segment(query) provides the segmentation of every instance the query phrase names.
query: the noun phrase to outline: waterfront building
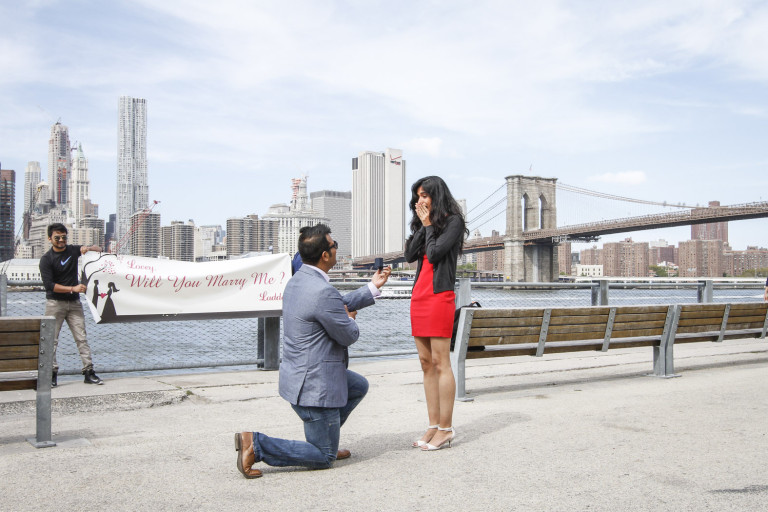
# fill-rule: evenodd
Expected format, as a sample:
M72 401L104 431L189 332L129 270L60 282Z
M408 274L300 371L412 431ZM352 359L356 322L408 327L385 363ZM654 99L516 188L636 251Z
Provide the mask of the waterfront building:
M68 243L76 245L87 245L85 246L95 245L103 249L105 246L105 224L104 220L92 215L86 215L79 221L78 225L73 227L69 230L70 236Z
M115 239L120 243L129 231L131 227L131 217L149 206L147 152L146 140L147 134L147 103L145 99L120 96L118 108L117 187L117 206ZM119 248L121 252L138 255L130 244L130 240L126 240L127 247Z
M14 259L29 259L34 257L34 249L27 241L22 241L17 244L15 250Z
M561 242L558 246L558 266L560 275L572 275L572 246L571 242Z
M728 221L722 221L720 222L701 224L695 224L691 225L691 240L720 240L727 244L728 242ZM708 204L709 207L717 207L721 206L719 201L710 201Z
M37 186L37 199L33 209L33 212L37 210L44 204L52 203L53 199L50 187L46 182L40 182Z
M15 249L15 171L8 169L2 169L0 164L0 261L10 260L14 257Z
M235 258L251 253L277 252L278 238L280 224L277 219L261 219L255 214L251 214L243 218L231 218L227 220L226 241L226 250L227 258Z
M649 242L649 257L648 255L649 265L656 266L660 265L661 262L676 263L677 261L678 249L673 245L668 245L665 240L654 241Z
M24 240L27 240L29 236L30 220L30 216L36 205L37 199L37 189L38 185L41 181L41 170L40 163L36 161L29 161L26 167L24 177L24 188L23 192L24 196L23 225L22 235Z
M113 252L115 240L116 214L109 214L108 219L105 225L105 243L104 247L107 252Z
M410 196L406 197L406 163L402 156L402 150L387 148L385 152L362 151L352 161L352 258L378 254L403 251L406 229L406 206Z
M277 245L273 248L273 252L288 253L292 255L298 251L298 238L302 227L322 223L329 224L329 219L320 215L310 207L307 192L307 177L303 176L292 180L292 197L290 205L280 204L272 205L264 216L264 220L270 220L277 223L278 235ZM228 227L228 236L232 235Z
M200 262L203 261L216 261L227 258L226 246L221 243L225 236L225 232L220 225L208 225L204 226L196 226L194 236L194 261Z
M139 211L130 216L130 243L132 250L131 254L144 257L155 258L161 254L161 243L160 214L156 212Z
M728 276L737 277L745 276L766 277L766 271L768 268L768 249L755 246L747 246L747 250L741 251L732 250L724 252L724 262L725 272Z
M580 250L580 260L581 264L586 265L602 265L602 249L600 249L594 244L593 247L586 249Z
M678 264L679 277L722 277L725 270L723 262L723 249L724 245L723 240L693 240L680 242L678 254L679 259Z
M603 244L602 257L603 272L605 276L612 277L647 277L649 269L648 260L649 244L646 242L633 242L632 238L628 238L623 241L607 243Z
M72 226L68 224L68 214L66 205L56 205L52 198L44 202L38 202L37 206L30 217L30 227L28 241L29 245L33 248L33 258L40 258L51 247L48 241L47 226L53 223L59 223L64 224L69 231Z
M71 178L69 181L69 211L72 217L72 224L75 228L80 226L80 221L87 215L93 214L93 206L90 201L88 170L88 162L83 152L81 143L79 143L75 157L72 161L71 174Z
M33 258L20 257L9 260L6 272L9 283L18 284L31 282L38 285L42 280L39 269L39 257Z
M479 271L490 271L503 273L504 269L504 249L496 249L498 250L485 251L474 253L474 261L476 264L476 269ZM499 237L500 233L496 230L492 230L491 237ZM479 235L478 230L475 235Z
M194 223L191 221L187 224L181 221L172 221L170 226L164 226L161 231L162 249L162 256L175 260L186 261L191 262L195 261L194 255L195 229Z
M472 253L464 252L458 258L457 262L459 266L464 265L474 265L474 268L477 269L477 253L473 252ZM467 237L467 241L475 239L482 238L482 234L478 228ZM408 266L410 268L409 264L403 264Z
M339 243L337 254L337 258L341 259L346 258L350 258L352 253L351 221L352 195L350 191L344 192L325 190L313 192L310 195L312 209L320 216L328 219L328 224L332 232L332 238Z
M580 277L603 277L603 265L591 265L576 264L574 267L574 275Z
M70 174L71 164L71 153L70 140L68 132L68 127L57 121L51 128L48 151L48 184L50 188L51 198L58 204L67 204L68 200L68 182Z

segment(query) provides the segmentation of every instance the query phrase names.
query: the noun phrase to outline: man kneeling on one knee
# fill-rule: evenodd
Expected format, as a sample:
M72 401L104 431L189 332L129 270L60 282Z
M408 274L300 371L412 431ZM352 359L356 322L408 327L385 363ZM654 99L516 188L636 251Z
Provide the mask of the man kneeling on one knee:
M284 331L283 350L279 373L279 391L303 422L306 441L287 440L271 437L259 432L243 432L235 434L235 447L237 451L237 468L248 479L262 476L261 471L251 466L260 461L272 466L300 466L316 469L329 469L335 460L350 457L350 450L339 450L340 428L368 391L368 382L363 376L348 370L348 347L358 340L359 332L355 319L358 310L372 304L390 275L390 267L377 271L370 283L343 297L329 282L328 272L336 263L337 242L332 239L330 228L323 224L301 228L298 247L303 264L287 284L283 296L283 321Z

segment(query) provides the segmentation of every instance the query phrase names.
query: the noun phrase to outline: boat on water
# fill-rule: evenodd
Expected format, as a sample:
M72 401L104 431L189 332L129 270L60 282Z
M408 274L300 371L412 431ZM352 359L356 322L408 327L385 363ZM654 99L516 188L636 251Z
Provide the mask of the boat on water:
M381 289L381 293L380 298L397 299L411 299L411 287L386 287L386 286Z

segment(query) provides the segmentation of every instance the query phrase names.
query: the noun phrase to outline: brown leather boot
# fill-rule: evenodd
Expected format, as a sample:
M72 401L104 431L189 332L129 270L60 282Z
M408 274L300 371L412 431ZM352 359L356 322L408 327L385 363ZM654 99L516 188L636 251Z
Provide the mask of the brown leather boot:
M250 479L261 477L262 473L260 470L251 468L255 462L255 456L253 448L253 432L242 432L235 434L235 447L238 454L236 464L239 471L243 474L245 478Z

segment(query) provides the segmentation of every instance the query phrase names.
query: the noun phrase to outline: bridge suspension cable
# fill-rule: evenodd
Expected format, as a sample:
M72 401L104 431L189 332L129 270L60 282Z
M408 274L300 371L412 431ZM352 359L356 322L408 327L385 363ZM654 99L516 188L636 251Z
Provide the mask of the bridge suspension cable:
M476 230L478 229L484 225L497 218L501 215L506 213L506 209L504 209L492 217L479 224L472 226L468 226L468 230L469 228L471 233L472 230Z
M473 211L482 205L500 190L506 187L506 183L503 183L500 187L495 190L484 199L481 201L467 212L467 216Z
M682 204L674 204L666 202L659 202L637 199L594 191L558 182L556 186L559 189L570 192L602 198L650 205L667 207L684 208L692 209L698 207Z
M506 214L506 207L491 217L485 220L479 224L475 224L485 215L490 212L503 203L506 203L506 196L498 201L493 205L478 215L467 221L467 226L470 231L478 229L482 226L504 214Z
M482 206L486 205L493 196L506 187L506 183L503 183L502 185L492 192L485 198L467 212L466 221L467 228L471 231L479 229L482 226L495 219L501 215L506 213L506 207L502 208L502 210L494 215L478 224L483 217L490 213L504 203L506 203L506 194L492 205L484 210L480 213L471 216L471 221L470 218L470 214Z

